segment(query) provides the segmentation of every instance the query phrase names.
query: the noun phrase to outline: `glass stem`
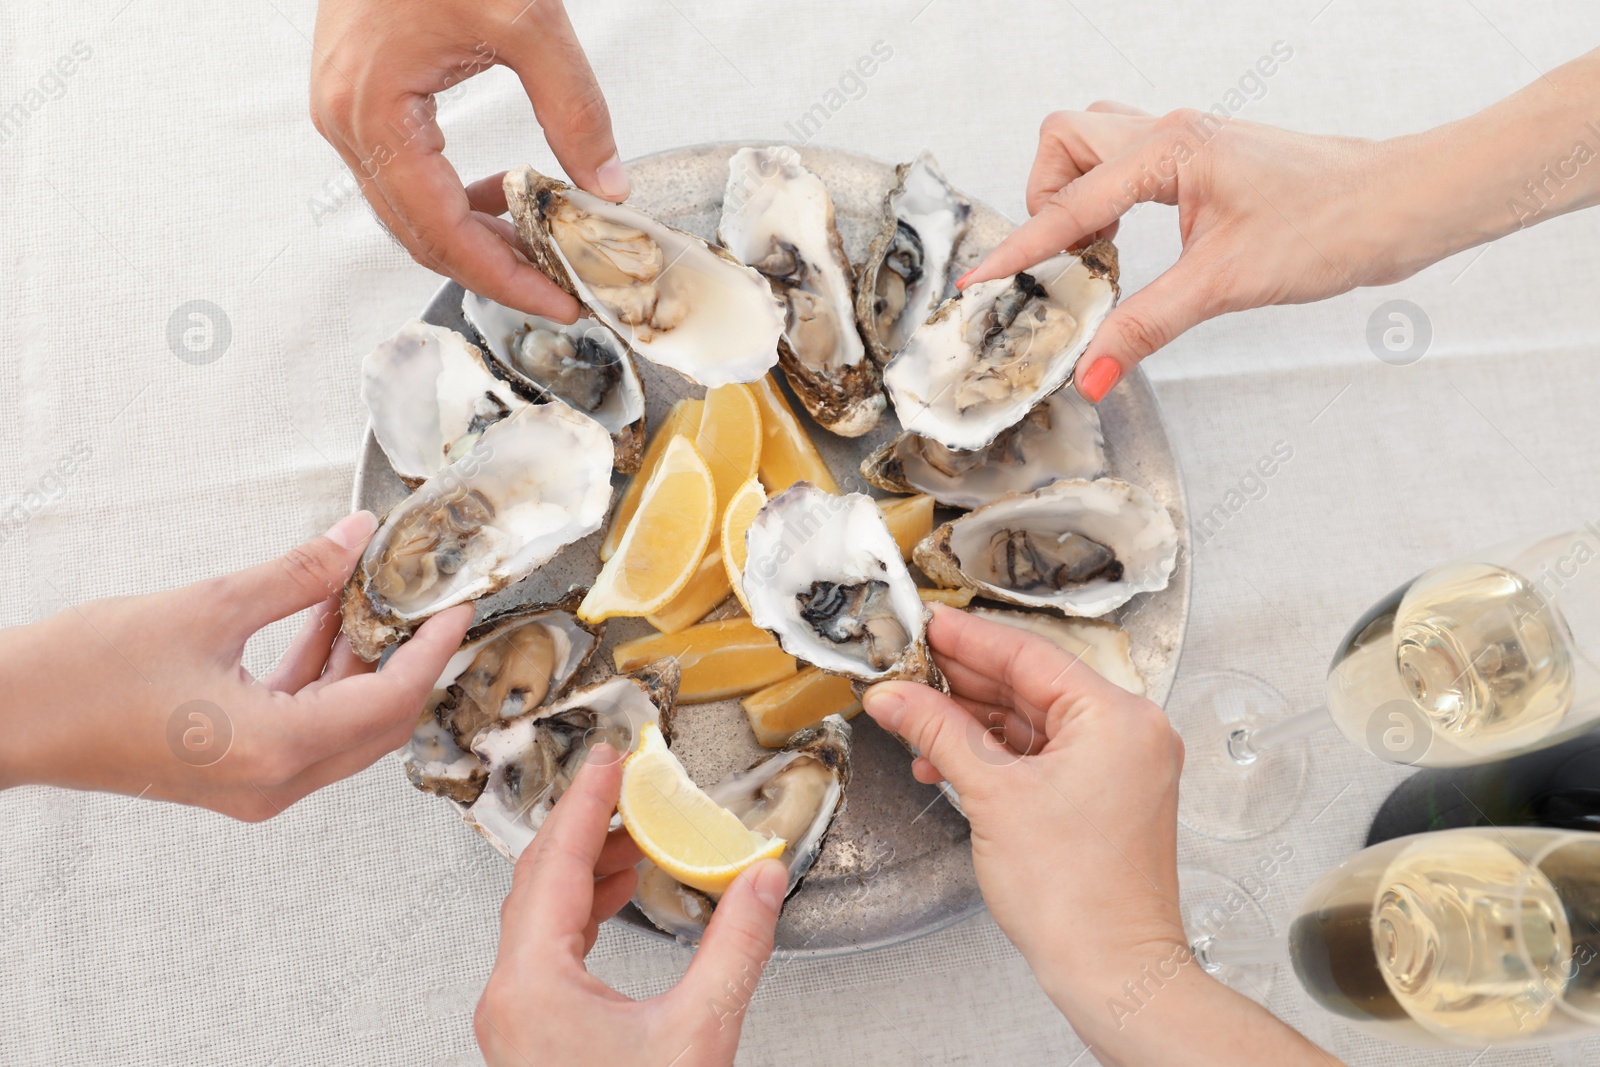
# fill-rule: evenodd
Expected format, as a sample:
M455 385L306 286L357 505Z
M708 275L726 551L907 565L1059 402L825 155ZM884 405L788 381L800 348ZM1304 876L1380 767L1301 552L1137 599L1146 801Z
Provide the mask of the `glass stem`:
M1262 751L1310 736L1332 726L1326 707L1319 707L1255 730L1243 726L1230 733L1227 743L1229 754L1238 764L1252 764Z
M1289 963L1288 941L1280 937L1225 939L1220 940L1208 936L1197 940L1191 948L1196 959L1209 974L1226 967Z

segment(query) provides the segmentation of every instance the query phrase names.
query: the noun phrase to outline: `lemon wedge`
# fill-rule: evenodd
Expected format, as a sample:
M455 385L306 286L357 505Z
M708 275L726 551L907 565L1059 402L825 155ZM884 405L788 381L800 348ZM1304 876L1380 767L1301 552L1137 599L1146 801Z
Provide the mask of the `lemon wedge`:
M606 562L577 610L581 620L594 623L616 616L647 616L664 608L693 578L711 540L715 522L715 488L708 467L689 440L674 435L669 442L612 557Z
M608 561L614 554L629 523L639 506L644 490L673 437L680 436L693 440L697 433L704 405L702 400L684 399L674 404L651 439L641 460L640 469L631 479L622 494L610 527L602 543L599 554L602 561Z
M820 724L825 717L836 713L848 721L862 710L848 680L808 666L794 675L754 693L744 699L742 705L758 742L765 747L780 748L787 744L794 733Z
M618 809L622 822L643 853L673 879L703 892L720 895L744 869L759 860L780 857L787 843L784 839L769 837L748 829L734 813L716 803L692 781L668 747L656 723L645 724L637 748L624 762Z
M905 560L910 561L916 544L932 533L935 501L931 496L923 494L913 496L883 499L878 501L880 511Z
M749 606L744 597L741 584L742 574L747 557L746 532L767 500L760 479L752 478L746 482L734 493L723 514L720 533L720 553L729 585L748 615Z
M811 482L827 492L839 493L838 486L806 431L784 398L771 372L763 378L749 386L761 408L762 443L759 470L763 483L770 492L777 493L802 480Z
M762 446L762 426L760 410L751 387L743 384L733 384L708 390L695 439L695 446L710 468L717 489L718 513L724 508L740 485L756 474Z

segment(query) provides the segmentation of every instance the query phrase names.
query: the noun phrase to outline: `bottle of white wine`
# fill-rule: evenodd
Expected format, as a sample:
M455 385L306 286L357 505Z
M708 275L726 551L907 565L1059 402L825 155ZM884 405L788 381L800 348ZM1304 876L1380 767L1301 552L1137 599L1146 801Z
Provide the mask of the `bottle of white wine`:
M1421 770L1400 784L1381 805L1372 822L1366 842L1368 846L1402 836L1434 830L1494 826L1539 826L1560 829L1600 831L1600 731L1593 731L1553 746L1490 764Z

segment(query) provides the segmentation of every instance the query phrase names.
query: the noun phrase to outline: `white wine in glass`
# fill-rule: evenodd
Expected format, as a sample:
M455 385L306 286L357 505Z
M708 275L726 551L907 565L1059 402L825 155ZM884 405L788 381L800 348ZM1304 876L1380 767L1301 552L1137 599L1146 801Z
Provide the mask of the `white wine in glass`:
M1538 828L1472 828L1413 835L1365 849L1327 874L1304 896L1285 943L1197 939L1194 952L1201 965L1223 977L1238 961L1257 964L1276 945L1311 998L1350 1024L1387 1040L1414 1045L1504 1046L1546 1043L1600 1034L1600 835Z

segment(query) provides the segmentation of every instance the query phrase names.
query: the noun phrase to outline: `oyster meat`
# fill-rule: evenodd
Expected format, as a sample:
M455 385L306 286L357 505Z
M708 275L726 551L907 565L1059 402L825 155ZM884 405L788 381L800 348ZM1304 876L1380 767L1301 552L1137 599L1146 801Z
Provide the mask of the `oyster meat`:
M1009 493L1031 491L1061 479L1092 479L1104 472L1107 460L1098 409L1066 386L1035 406L1020 422L1000 433L987 447L972 451L954 451L929 438L906 432L868 456L861 464L862 475L873 485L891 492L925 492L946 506L970 509L989 503Z
M779 858L789 869L789 892L793 892L819 856L826 834L845 806L845 789L850 775L850 727L841 717L829 715L817 729L800 731L782 751L766 756L744 771L736 772L705 791L715 801L735 813L750 830L786 839L787 846ZM691 942L699 941L716 903L709 895L682 884L646 859L638 865L639 879L633 903L661 930Z
M565 546L600 528L610 504L613 449L610 437L598 422L562 404L526 405L513 416L487 427L472 450L433 476L388 514L367 546L343 594L343 626L355 653L371 662L431 616L450 607L478 599L526 576Z
M870 246L856 291L856 315L873 359L881 365L900 350L913 332L945 298L951 261L970 223L972 203L951 188L930 153L924 151L912 162L896 167L897 183L885 199L885 226Z
M1013 277L977 283L944 303L916 331L884 370L884 381L903 427L954 450L976 450L992 442L1002 431L1022 420L1037 403L1070 380L1076 360L1118 299L1116 250L1104 239L1078 253L1063 253Z
M821 426L844 437L858 436L873 428L885 406L878 366L868 356L856 324L852 286L854 273L844 253L829 193L819 177L802 166L794 148L742 148L732 155L717 239L736 257L764 275L787 310L779 361L794 391Z
M570 325L516 311L469 292L462 299L463 317L482 339L490 360L521 397L537 403L560 401L597 420L614 437L616 470L627 475L639 470L646 434L644 390L631 354L618 337L596 319L582 318Z
M1178 538L1171 515L1142 488L1109 477L1093 481L1063 480L1034 492L1011 494L938 527L914 549L914 560L929 578L945 586L975 589L979 595L1026 606L1052 608L1070 616L1099 616L1122 606L1135 595L1165 588L1175 566Z
M576 690L556 703L486 727L472 743L472 750L488 768L487 782L464 818L500 852L515 860L536 835L548 813L568 787L593 746L604 741L620 753L631 753L646 722L656 722L669 742L681 670L674 660L661 660L630 674L615 675L597 684Z
M614 204L523 167L506 174L504 188L518 236L531 261L642 357L670 368L707 387L757 380L774 365L783 324L783 310L760 275L699 238L668 226L626 205Z
M1102 677L1128 691L1141 696L1146 694L1145 681L1131 660L1131 644L1128 632L1116 623L1092 618L1068 618L1036 612L975 608L967 610L969 614L1043 636L1079 659Z
M526 402L489 370L479 349L456 332L420 321L410 322L363 357L361 393L375 437L397 475L412 489L468 452L486 428L525 406Z
M766 503L747 531L748 556L743 574L743 590L753 622L772 633L787 652L825 670L865 683L900 677L937 684L938 674L928 653L924 628L929 615L874 499L862 494L833 495L802 481Z
M603 627L580 623L574 615L578 597L570 597L558 607L536 605L499 615L473 627L459 650L449 659L426 703L404 757L407 776L417 788L464 803L475 801L487 778L487 768L469 747L481 729L538 707L558 697L588 661L599 644Z

